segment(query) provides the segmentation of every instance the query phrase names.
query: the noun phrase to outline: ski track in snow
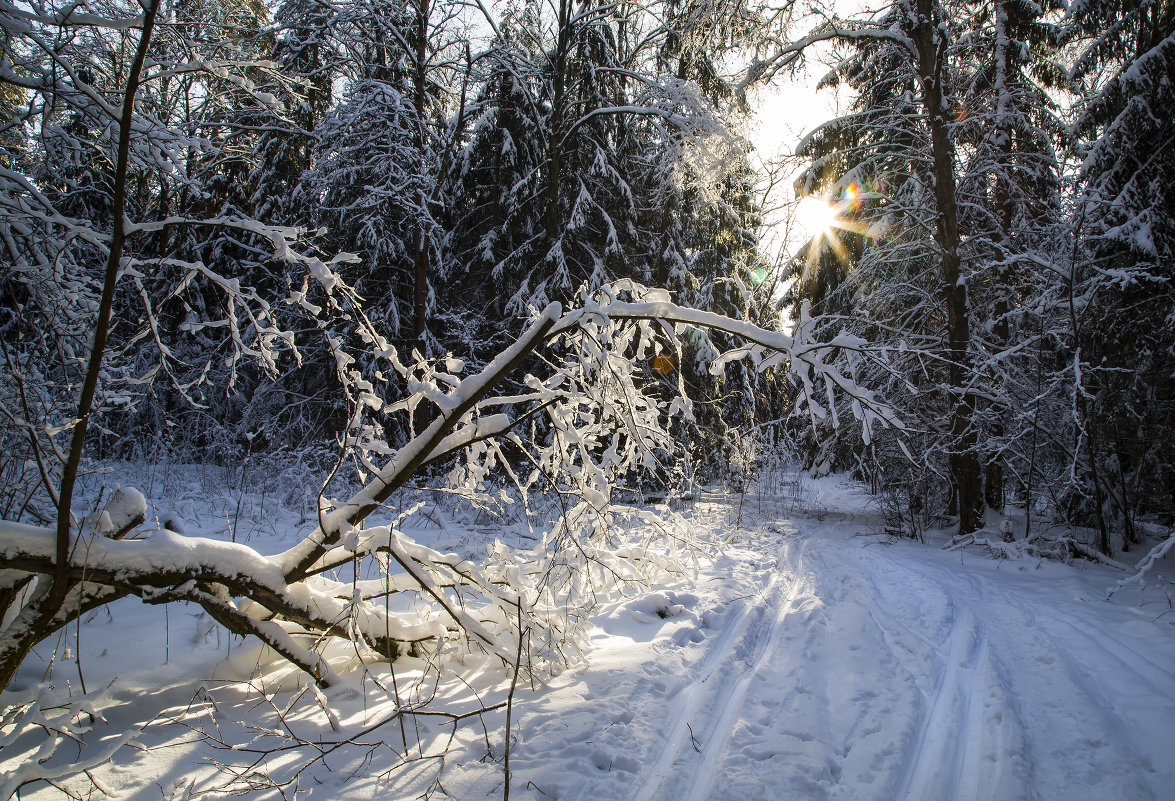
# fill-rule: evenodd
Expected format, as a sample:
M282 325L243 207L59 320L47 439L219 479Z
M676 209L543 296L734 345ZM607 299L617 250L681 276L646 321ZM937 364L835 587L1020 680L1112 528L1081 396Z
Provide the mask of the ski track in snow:
M1175 798L1175 774L1167 753L1175 729L1175 640L1169 628L1092 597L1069 599L1055 587L1075 569L1049 564L1038 577L1034 563L999 563L975 553L960 555L903 542L892 546L852 536L863 528L849 517L831 523L797 522L795 532L758 538L759 567L751 550L730 554L734 576L731 593L759 582L758 592L669 620L627 662L618 643L603 637L602 670L574 688L584 696L572 701L558 689L540 700L522 725L517 774L534 798L634 801L704 801L708 799L852 799L884 801L1160 801ZM608 721L600 729L566 727L567 718L582 714ZM568 764L580 750L590 755L585 771ZM603 620L605 630L622 614Z
M1162 602L1144 608L1101 600L1117 575L1102 567L995 561L976 551L947 553L931 546L856 536L878 528L853 492L835 488L831 480L813 485L814 500L836 510L816 520L785 519L735 526L731 504L701 500L690 513L729 539L697 579L608 604L596 615L590 662L516 698L511 798L535 801L1175 801L1175 630ZM194 616L195 639L180 633L184 616L172 610L174 664L122 680L113 689L126 704L112 712L130 718L144 705L181 712L193 705L193 691L203 680L250 674L261 653L255 644L234 650L230 660L200 644L216 633ZM187 728L162 726L148 733L170 747L121 755L102 774L129 801L182 798L216 753L187 735ZM501 718L488 717L485 730L463 730L444 770L443 785L450 797L468 801L501 796ZM429 771L386 773L360 749L313 774L327 799L416 798ZM93 671L143 668L116 643L118 632L167 631L163 609L133 604L85 629L83 641ZM207 719L270 721L252 710L256 698L229 688ZM301 726L322 716L312 705L295 716ZM39 801L61 796L43 787L29 795ZM481 688L500 680L496 673L472 679ZM364 719L359 700L351 702L353 718Z
M804 585L804 579L795 572L784 575L778 567L772 574L766 589L739 613L737 624L715 644L707 656L699 678L682 692L683 698L673 701L678 710L668 731L667 744L645 782L632 797L633 801L687 798L691 801L709 798L714 766L722 756L730 733L744 706L750 683L768 663L768 659L775 651L785 628L784 623ZM705 730L709 735L701 746L690 722L700 716L707 722ZM734 682L723 681L719 669L728 676L741 673ZM699 759L689 759L690 750L701 755ZM801 559L795 558L792 567L801 567Z

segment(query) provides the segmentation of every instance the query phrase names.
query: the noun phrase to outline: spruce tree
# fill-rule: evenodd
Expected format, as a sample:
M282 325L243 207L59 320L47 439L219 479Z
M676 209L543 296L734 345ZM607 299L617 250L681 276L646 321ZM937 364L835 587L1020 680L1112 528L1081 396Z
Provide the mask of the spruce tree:
M1057 211L1058 175L1055 142L1062 132L1048 91L1064 78L1048 57L1050 30L1037 7L1010 3L983 4L898 0L875 19L826 20L787 53L793 57L815 41L840 41L848 51L825 83L846 83L853 91L851 112L816 129L796 150L811 163L796 184L800 194L823 193L839 206L840 230L811 245L795 269L798 278L790 297L797 314L802 303L832 317L818 318L811 324L832 331L843 325L871 340L893 343L891 367L873 376L880 386L887 386L911 422L922 464L910 474L907 455L894 448L880 469L914 475L924 488L936 472L950 474L951 506L964 533L980 526L985 497L989 505L1002 506L1002 448L1008 434L1001 426L1009 406L1001 360L1019 344L1012 326L1027 288L1019 276L1038 259L1041 223ZM893 446L888 441L871 444L870 453Z
M1175 350L1175 202L1169 189L1175 176L1175 122L1170 111L1175 104L1175 5L1167 0L1081 0L1070 5L1065 22L1066 39L1079 49L1072 75L1081 83L1087 99L1080 107L1075 129L1079 138L1079 196L1072 227L1080 246L1071 278L1073 286L1071 303L1073 348L1082 369L1073 378L1082 413L1083 468L1101 502L1087 509L1104 533L1107 517L1122 522L1127 547L1134 538L1132 520L1137 511L1173 512L1169 500L1175 490L1175 474L1161 444L1175 436Z

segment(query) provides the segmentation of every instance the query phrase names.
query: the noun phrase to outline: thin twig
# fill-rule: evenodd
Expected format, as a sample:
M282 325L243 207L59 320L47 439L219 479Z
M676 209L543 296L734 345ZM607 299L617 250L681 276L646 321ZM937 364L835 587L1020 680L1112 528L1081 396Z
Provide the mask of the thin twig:
M518 627L518 643L511 684L507 699L506 708L505 736L503 769L504 773L503 801L509 801L511 777L510 767L511 739L511 732L513 709L513 700L520 670L524 638L523 634L522 623L521 596L516 603Z

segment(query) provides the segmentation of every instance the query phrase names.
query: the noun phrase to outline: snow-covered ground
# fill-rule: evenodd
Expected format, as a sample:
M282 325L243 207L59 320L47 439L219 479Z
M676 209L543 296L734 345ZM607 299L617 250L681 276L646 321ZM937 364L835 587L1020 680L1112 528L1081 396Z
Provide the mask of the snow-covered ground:
M978 549L959 551L882 539L867 497L841 477L806 483L800 503L761 504L707 495L686 509L696 524L713 529L721 544L693 580L606 602L594 620L589 664L565 671L543 687L517 687L510 749L511 799L657 801L788 799L1141 801L1175 798L1175 620L1161 575L1175 576L1170 562L1148 575L1149 587L1105 595L1122 574L1100 565L992 559ZM255 645L227 638L191 609L124 602L86 622L70 656L60 647L50 681L75 683L78 646L88 689L110 684L109 730L153 720L137 739L147 750L125 747L94 777L122 799L180 799L224 783L213 762L241 765L259 758L247 749L279 743L269 732L285 728L305 738L302 747L271 753L256 763L257 776L288 777L292 766L325 752L298 777L302 790L327 799L410 798L425 793L465 800L503 796L504 708L458 721L429 715L382 726L339 748L314 743L339 740L377 722L427 665L408 658L397 663L396 688L386 664L354 672L354 687L320 700L286 669L274 669ZM163 512L205 534L214 528L256 541L297 525L297 514L247 495L243 512L226 496L184 499ZM509 679L500 669L466 656L466 666L428 710L458 713L505 701ZM454 547L476 543L477 529L433 516L415 534ZM43 679L46 664L29 665L22 679L29 688ZM43 787L26 797L49 799L59 791Z

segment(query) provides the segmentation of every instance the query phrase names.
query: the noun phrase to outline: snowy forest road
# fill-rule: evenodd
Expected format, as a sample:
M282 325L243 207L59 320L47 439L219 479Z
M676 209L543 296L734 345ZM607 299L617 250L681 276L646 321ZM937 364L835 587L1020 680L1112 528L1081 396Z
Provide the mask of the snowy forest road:
M521 725L518 773L534 798L662 801L720 799L873 799L877 801L1008 801L1015 799L1158 801L1175 797L1175 766L1168 753L1175 730L1175 629L1140 608L1101 600L1112 577L1098 568L990 560L986 556L853 536L868 527L849 519L826 523L803 521L768 525L726 548L717 564L702 576L696 593L660 593L617 605L601 616L592 667L535 700Z
M1175 554L1156 565L1145 590L1133 585L1105 597L1122 575L1103 565L992 558L983 550L944 551L945 533L929 544L883 539L871 499L857 484L832 477L805 481L804 493L765 501L707 494L684 508L671 524L715 537L716 546L691 575L666 572L658 586L608 594L590 621L587 664L577 664L542 683L518 682L510 728L510 799L522 801L1175 801L1175 614L1171 601ZM302 771L304 789L338 801L428 797L470 801L503 797L507 675L496 662L457 651L467 673L425 689L436 701L400 729L387 713L397 688L380 682L380 663L350 672L357 682L330 696L311 694L297 674L252 642L232 645L203 614L128 600L103 616L93 615L74 637L76 664L63 652L57 675L70 680L83 663L91 686L108 685L104 728L115 738L139 728L138 743L96 769L95 778L127 801L168 801L224 795L225 775L262 757L274 777ZM430 525L416 532L446 549L480 541L465 528ZM263 750L279 724L298 734L298 754L284 738L275 751ZM21 796L40 801L63 797L53 786L39 786ZM397 662L401 689L420 662ZM456 709L474 711L460 726L445 716ZM293 510L273 528L296 531ZM336 736L339 747L319 760L320 748ZM217 527L217 515L187 516Z

